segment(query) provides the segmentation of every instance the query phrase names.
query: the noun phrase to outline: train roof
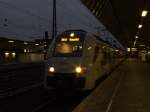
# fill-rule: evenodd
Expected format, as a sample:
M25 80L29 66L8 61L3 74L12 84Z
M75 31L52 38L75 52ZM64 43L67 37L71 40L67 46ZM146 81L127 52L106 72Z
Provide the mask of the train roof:
M73 32L79 32L88 33L84 30L80 29L69 29L71 30L67 30L62 33Z
M108 44L112 46L114 46L108 41L106 41L100 38L100 36L94 35L95 36L97 40L104 42L102 43Z
M96 39L106 44L107 44L112 47L119 49L121 48L118 48L116 44L114 42L114 44L108 41L104 40L101 38L100 37L100 36L95 35L88 32L84 30L80 29L69 29L71 30L67 30L63 32L60 34L58 35L61 35L69 32L73 32L84 33L82 34L87 33L88 33L94 36L95 38L96 36Z

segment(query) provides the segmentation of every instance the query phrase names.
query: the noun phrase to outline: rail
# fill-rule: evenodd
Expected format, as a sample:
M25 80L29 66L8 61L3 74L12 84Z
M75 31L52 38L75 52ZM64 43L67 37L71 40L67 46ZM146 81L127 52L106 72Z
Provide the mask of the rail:
M6 96L11 95L16 92L19 91L26 90L24 89L30 88L36 85L41 84L44 78L44 62L35 62L33 63L24 63L10 64L0 65L0 97L2 97Z

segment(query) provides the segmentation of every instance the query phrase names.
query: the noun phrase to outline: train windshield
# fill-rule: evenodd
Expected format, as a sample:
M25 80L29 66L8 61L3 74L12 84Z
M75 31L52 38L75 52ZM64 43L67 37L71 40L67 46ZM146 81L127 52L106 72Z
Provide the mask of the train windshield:
M54 56L61 57L78 57L82 55L82 52L83 46L81 42L70 42L72 43L68 42L60 42L56 44L54 52Z
M54 48L53 56L58 57L78 57L82 56L83 47L84 37L84 33L80 33L78 32L73 33L67 32L68 33L63 33L63 34L58 36L56 40L56 42Z

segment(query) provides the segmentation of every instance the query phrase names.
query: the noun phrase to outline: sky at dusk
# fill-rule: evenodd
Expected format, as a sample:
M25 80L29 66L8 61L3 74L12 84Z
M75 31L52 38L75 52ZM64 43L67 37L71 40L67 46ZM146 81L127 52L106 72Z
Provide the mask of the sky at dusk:
M51 0L0 0L0 37L7 37L13 39L26 40L31 41L35 39L44 38L44 31L48 31L49 32L49 36L51 36L52 26L52 5L53 1ZM57 27L58 33L59 33L68 29L82 29L91 33L96 34L97 34L102 31L98 31L98 27L102 28L100 29L105 29L105 28L87 8L82 4L80 0L57 0ZM105 33L100 33L102 36L103 34L102 38L109 37L114 38L107 30Z

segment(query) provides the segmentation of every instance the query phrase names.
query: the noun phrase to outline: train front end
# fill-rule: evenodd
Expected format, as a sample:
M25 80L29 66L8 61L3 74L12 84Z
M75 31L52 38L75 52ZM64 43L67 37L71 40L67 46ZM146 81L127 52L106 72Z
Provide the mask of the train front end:
M50 48L49 56L46 69L45 87L60 88L84 88L85 80L84 73L84 69L82 66L82 58L84 39L86 33L82 31L67 31L63 33L56 38L54 43Z

